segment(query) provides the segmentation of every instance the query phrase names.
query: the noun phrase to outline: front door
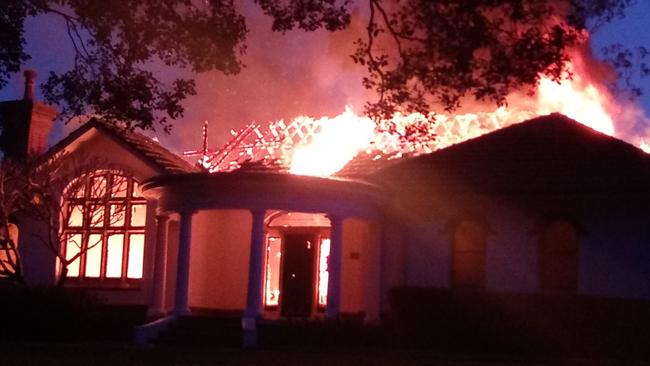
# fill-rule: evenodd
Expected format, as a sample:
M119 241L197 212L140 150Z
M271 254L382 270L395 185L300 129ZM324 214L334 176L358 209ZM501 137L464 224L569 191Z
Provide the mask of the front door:
M314 262L315 254L314 236L310 234L286 234L284 238L284 247L282 271L281 312L282 316L289 317L309 317L311 314L314 284L313 280L314 274Z

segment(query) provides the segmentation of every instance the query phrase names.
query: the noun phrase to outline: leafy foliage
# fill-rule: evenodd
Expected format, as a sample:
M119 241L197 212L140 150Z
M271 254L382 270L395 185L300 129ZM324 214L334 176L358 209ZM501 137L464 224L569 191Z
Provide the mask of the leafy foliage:
M350 23L350 14L348 9L353 0L344 0L340 1L334 0L254 0L262 8L265 13L273 18L272 30L284 32L297 28L309 31L313 31L323 27L329 31L335 31L343 29Z
M27 7L19 2L13 1L3 2L0 11L0 89L7 85L9 75L20 70L20 66L31 57L24 51L25 38L24 37L24 20L28 14Z
M88 251L101 244L101 240L90 241L88 236L84 236L83 242L77 243L78 251L72 256L66 255L64 248L67 242L67 233L61 229L61 223L70 222L74 211L67 204L81 192L88 190L89 194L94 197L93 206L106 208L112 196L106 194L106 187L101 185L92 185L86 184L101 167L105 170L116 170L111 165L103 161L86 157L78 159L62 152L53 154L27 156L20 159L6 158L0 161L0 278L6 278L18 283L24 282L18 244L10 234L15 217L29 220L40 228L22 238L21 245L41 245L56 258L61 268L57 285L62 286L65 281L69 266ZM124 207L113 210L108 218L103 209L83 214L88 217L88 226L111 225L124 218ZM114 189L127 189L113 187L112 195L125 195L126 191L119 191Z
M20 63L26 60L24 48L23 26L26 15L56 14L64 19L70 41L75 49L74 68L61 74L51 73L44 87L44 95L49 102L57 103L62 109L61 115L68 118L89 113L98 113L111 120L123 120L131 127L150 129L160 125L164 130L169 130L169 120L183 116L182 100L196 93L193 80L180 78L166 83L147 69L156 63L197 72L216 70L229 74L237 73L241 66L239 59L247 31L243 16L238 13L232 0L189 1L183 0L165 0L133 1L125 0L103 1L75 0L6 0L9 6L0 9L1 27L13 30L5 36L13 43L6 43L10 51L7 61L0 59L0 86L6 82L8 74L17 71Z
M603 49L603 53L607 62L617 70L618 80L622 86L617 83L610 85L611 89L615 90L618 94L627 93L630 98L633 99L642 95L644 91L635 83L635 79L647 77L650 73L650 66L647 59L650 54L650 51L645 47L641 46L631 49L618 43L607 46Z
M357 50L353 57L356 62L367 67L368 75L364 80L365 87L378 91L379 99L366 105L371 115L387 117L398 111L429 113L432 103L450 112L456 109L468 98L500 104L505 104L507 95L516 90L528 90L538 82L541 73L556 81L569 72L567 65L569 50L587 41L588 29L621 14L630 0L574 1L520 0L482 0L448 1L404 0L391 7L379 0L368 0L370 13L366 38L357 40Z
M164 65L178 71L202 72L216 70L233 75L242 68L240 57L244 51L247 27L240 8L254 4L273 19L272 30L282 32L298 29L308 31L322 29L333 31L343 30L350 24L354 6L362 7L354 16L367 17L366 35L357 40L353 60L368 69L362 85L377 92L378 99L367 104L366 112L375 117L387 117L397 111L430 113L434 106L451 112L469 99L505 104L507 95L514 90L530 90L538 81L540 73L557 80L567 72L568 50L588 41L588 33L621 14L633 0L464 0L442 1L420 0L254 0L237 4L232 0L124 0L102 1L80 0L4 0L0 14L0 87L6 84L8 76L30 57L25 53L24 24L26 17L53 13L63 18L76 55L73 68L61 74L52 73L43 87L46 100L60 105L63 118L96 112L111 121L122 120L131 128L151 129L161 127L168 132L170 120L183 116L182 100L196 93L194 81L186 77L167 81L149 71L152 65Z
M30 200L28 190L24 188L28 185L29 169L27 165L10 159L3 159L0 163L0 279L6 279L18 283L23 283L24 281L22 270L22 265L18 248L17 236L18 232L14 215L29 206Z

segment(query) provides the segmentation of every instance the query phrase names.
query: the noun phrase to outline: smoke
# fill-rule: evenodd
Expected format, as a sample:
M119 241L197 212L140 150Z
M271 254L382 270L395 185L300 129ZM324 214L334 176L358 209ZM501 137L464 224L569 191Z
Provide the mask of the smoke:
M354 64L349 55L353 53L354 46L353 41L363 34L365 25L357 17L348 30L332 33L324 31L308 32L294 31L283 34L271 32L271 20L255 7L243 8L250 30L247 41L247 51L242 59L246 67L238 75L228 76L215 72L196 75L198 95L185 102L186 113L182 120L176 121L171 135L157 135L162 143L177 152L196 149L201 146L201 126L206 119L209 123L209 146L213 149L223 145L230 137L230 129L238 130L251 122L264 123L283 119L288 120L300 115L319 116L333 116L342 112L346 105L351 105L355 111L362 112L364 101L372 96L362 87L361 82L365 69Z
M600 94L604 96L603 106L612 119L614 125L615 137L626 141L636 146L640 146L642 142L650 142L650 118L639 104L637 100L626 94L616 94L608 87L614 85L618 82L616 70L610 65L598 59L594 54L593 50L596 46L590 42L582 48L573 52L572 59L576 73L582 77L585 81L595 86Z

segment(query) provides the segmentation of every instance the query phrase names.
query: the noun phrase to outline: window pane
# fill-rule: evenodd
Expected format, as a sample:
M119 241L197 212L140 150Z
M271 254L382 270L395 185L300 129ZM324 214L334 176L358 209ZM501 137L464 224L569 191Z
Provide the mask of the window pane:
M141 197L141 193L140 184L134 180L133 183L133 189L132 193L133 197Z
M82 236L81 234L71 234L73 235L68 235L65 248L65 255L66 261L71 259L80 252ZM80 261L78 257L76 260L68 265L68 270L67 277L78 277L80 273L79 266Z
M11 260L12 263L16 263L15 251L9 250L3 247L0 251L0 261L6 263L7 268L7 272L4 274L0 274L0 278L4 277L10 274L11 273L15 273L15 268L14 268L8 264Z
M85 189L85 179L75 179L74 181L70 183L66 189L66 197L71 197L82 198L84 197Z
M276 237L269 237L267 242L265 288L265 298L264 296L265 305L270 306L276 306L279 304L280 286L280 274L281 252L281 239Z
M106 189L107 183L106 176L96 176L91 178L91 184L90 197L98 198L99 197L104 197L106 193Z
M327 304L328 282L329 278L328 265L328 260L330 249L330 238L325 238L321 240L319 253L318 272L318 306L324 306Z
M68 270L71 277L106 278L143 278L144 236L142 230L146 223L146 202L141 198L137 200L133 197L141 197L140 186L130 177L118 172L100 171L85 175L68 186L68 193L65 197L69 216L63 219L63 229L68 231L62 248L70 258L80 254L80 259L71 264Z
M144 234L131 234L129 241L129 256L127 274L127 278L137 279L142 278L143 274L144 243Z
M113 197L126 197L127 193L127 185L128 181L126 177L119 175L112 175L112 182L110 196Z
M132 204L131 217L131 225L134 226L140 226L140 227L145 225L146 217L146 205L142 204L134 204L133 206Z
M88 277L96 278L100 277L101 269L102 249L102 245L101 241L102 237L101 234L90 234L88 242L88 249L86 252L86 263L85 276Z
M125 222L125 204L111 204L110 209L109 226L114 227L120 227L124 226Z
M81 205L75 205L70 208L68 222L68 226L71 227L81 227L83 224L83 206Z
M106 273L106 278L120 278L122 275L122 262L124 246L124 234L115 234L108 237L107 246Z
M17 230L17 226L13 224L9 224L9 234L8 236L11 240L7 240L7 236L5 228L0 228L0 262L5 263L6 267L5 269L7 272L3 274L0 274L0 278L11 273L15 273L15 268L9 263L16 263L16 255L15 251L9 243L11 241L12 241L15 246L17 243L17 232L13 232Z
M90 205L90 211L88 219L89 219L89 223L88 223L90 227L100 227L104 226L104 222L105 214L104 215L105 207L102 205Z

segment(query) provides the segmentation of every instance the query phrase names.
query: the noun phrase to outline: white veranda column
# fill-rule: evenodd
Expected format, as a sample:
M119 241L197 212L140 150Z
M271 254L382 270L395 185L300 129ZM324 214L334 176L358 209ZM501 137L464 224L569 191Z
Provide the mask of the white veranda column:
M168 237L168 226L169 216L165 214L161 214L156 216L157 227L154 266L152 284L152 301L149 313L153 316L163 315L166 311L165 306L165 298L167 263Z
M381 241L381 234L379 222L369 222L371 235L367 244L365 267L365 292L364 299L366 315L364 321L368 324L379 324L381 311L382 281L382 267L381 258L382 254Z
M329 217L331 223L330 246L330 251L328 261L328 274L329 272L328 285L327 300L326 315L328 319L338 319L340 313L341 283L341 269L342 255L343 233L343 218L331 215Z
M180 212L180 229L178 249L177 269L176 288L175 294L174 315L179 316L189 314L188 292L189 288L190 254L192 221L193 211L186 211L184 212Z
M262 307L264 260L265 245L264 244L264 210L252 210L252 225L248 283L246 307L242 321L243 332L244 334L243 345L248 348L256 346L256 320L260 315Z

